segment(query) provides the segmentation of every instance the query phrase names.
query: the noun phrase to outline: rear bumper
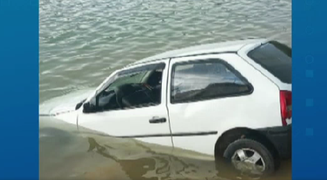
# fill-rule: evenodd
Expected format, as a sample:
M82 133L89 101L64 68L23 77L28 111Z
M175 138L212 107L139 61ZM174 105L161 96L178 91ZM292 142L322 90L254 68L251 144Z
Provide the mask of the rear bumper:
M291 125L287 125L289 126L274 127L262 129L260 129L258 130L262 133L272 142L279 154L280 158L284 159L288 159L291 158Z

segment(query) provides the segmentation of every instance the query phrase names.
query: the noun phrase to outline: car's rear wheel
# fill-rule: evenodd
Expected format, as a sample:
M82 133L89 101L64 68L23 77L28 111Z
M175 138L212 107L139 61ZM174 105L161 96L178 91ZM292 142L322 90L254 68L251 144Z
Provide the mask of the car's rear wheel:
M253 175L265 175L273 173L275 169L275 162L274 157L270 150L266 146L259 142L251 139L240 139L235 141L228 145L228 146L224 152L223 156L228 160L235 169L241 172Z

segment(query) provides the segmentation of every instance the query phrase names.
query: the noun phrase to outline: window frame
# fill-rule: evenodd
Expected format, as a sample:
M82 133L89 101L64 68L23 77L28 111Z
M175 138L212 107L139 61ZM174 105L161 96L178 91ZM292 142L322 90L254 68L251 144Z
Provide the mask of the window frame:
M181 62L177 62L175 63L171 66L170 87L170 93L166 93L170 95L169 100L171 105L172 104L181 104L197 102L213 100L218 99L233 97L244 96L249 95L253 93L254 89L253 85L238 71L230 64L224 60L223 60L219 58L206 58L208 59L190 60L185 61ZM249 89L247 92L237 93L232 93L227 95L223 95L214 97L210 97L201 99L190 100L180 101L174 101L173 98L172 93L172 89L174 89L174 84L173 86L176 67L180 65L184 65L202 63L210 63L212 62L216 63L220 63L223 65L245 84Z

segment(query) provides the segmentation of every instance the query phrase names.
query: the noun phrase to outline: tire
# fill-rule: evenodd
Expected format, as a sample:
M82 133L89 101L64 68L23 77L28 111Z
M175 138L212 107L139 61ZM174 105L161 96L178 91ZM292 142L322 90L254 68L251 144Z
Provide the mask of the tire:
M267 175L272 174L275 170L276 166L276 162L273 154L268 148L261 143L257 141L250 139L239 139L228 145L222 156L238 171L241 171L248 174L257 175Z

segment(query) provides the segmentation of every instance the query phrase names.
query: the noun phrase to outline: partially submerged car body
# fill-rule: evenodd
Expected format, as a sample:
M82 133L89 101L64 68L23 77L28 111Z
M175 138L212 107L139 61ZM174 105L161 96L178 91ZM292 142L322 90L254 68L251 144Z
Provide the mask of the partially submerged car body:
M114 72L74 109L70 109L58 111L58 109L51 112L54 116L67 122L98 131L119 138L135 138L142 141L195 151L214 156L222 155L229 144L248 132L260 132L267 141L274 147L281 147L280 143L287 144L276 150L279 157L288 157L290 148L291 106L291 50L286 46L275 41L269 41L265 39L254 39L197 46L168 52L138 61ZM278 137L268 137L267 133L273 131L280 132ZM122 85L126 85L125 90ZM229 136L229 140L224 139Z

